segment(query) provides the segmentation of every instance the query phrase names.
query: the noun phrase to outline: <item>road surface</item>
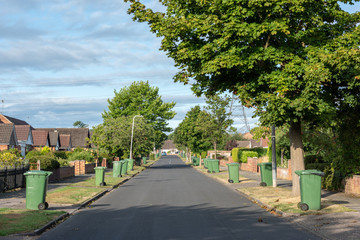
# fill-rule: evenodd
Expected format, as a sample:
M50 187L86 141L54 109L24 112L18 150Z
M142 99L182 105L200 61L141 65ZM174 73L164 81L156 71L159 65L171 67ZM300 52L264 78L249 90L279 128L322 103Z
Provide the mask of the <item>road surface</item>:
M58 226L42 234L39 239L77 239L138 239L151 239L155 240L168 239L256 239L269 240L274 239L278 240L285 239L318 239L317 237L286 222L286 219L274 216L262 209L231 189L184 164L177 156L164 156L151 167L130 180L120 187L93 203L90 208L83 209Z

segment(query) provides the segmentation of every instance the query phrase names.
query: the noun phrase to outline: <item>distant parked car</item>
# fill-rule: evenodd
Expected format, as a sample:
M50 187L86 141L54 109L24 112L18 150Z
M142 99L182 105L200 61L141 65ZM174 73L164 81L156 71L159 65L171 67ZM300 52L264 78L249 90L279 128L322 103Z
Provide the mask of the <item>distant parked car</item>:
M163 153L160 155L165 156L168 154L166 152L161 152Z

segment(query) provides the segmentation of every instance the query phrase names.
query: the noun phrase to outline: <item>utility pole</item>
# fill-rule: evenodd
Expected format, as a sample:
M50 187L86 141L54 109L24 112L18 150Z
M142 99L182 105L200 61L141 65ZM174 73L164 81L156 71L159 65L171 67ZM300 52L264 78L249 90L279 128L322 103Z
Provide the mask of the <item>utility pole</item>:
M273 125L272 128L272 175L273 187L277 187L277 172L276 155L276 149L275 132L275 125Z
M249 126L245 112L245 108L244 107L241 103L238 97L234 94L232 95L232 99L230 107L230 118L234 121L234 125L239 124L240 124L241 128L240 126L239 131L243 133L250 132L250 126Z

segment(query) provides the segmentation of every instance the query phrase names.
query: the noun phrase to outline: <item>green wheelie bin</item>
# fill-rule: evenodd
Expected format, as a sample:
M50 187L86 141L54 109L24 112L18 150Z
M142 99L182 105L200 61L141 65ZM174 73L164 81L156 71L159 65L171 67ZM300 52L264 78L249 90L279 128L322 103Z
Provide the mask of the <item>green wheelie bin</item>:
M147 162L147 157L142 157L143 163L144 164L148 163Z
M299 208L304 211L311 210L319 210L321 207L321 177L325 177L324 173L318 170L299 170L294 172L299 176L300 186L301 202L298 203L298 208Z
M199 166L200 162L200 159L197 157L193 157L192 161L194 166Z
M121 175L124 176L127 174L128 163L127 160L122 160L119 162L122 162Z
M209 159L208 162L208 172L211 173L218 173L219 171L219 160L217 159Z
M209 159L208 158L204 158L203 160L204 164L204 168L208 168L208 161Z
M127 159L128 167L127 165L127 170L128 172L133 170L134 163L134 159Z
M122 162L118 161L114 161L112 162L113 164L113 177L121 177L121 174Z
M212 160L214 159L207 159L206 163L207 161L207 167L208 171L206 172L211 173L213 172L213 165Z
M53 173L49 171L33 170L34 171L29 171L23 174L26 178L26 207L27 209L36 210L44 210L48 208L48 203L44 200L46 200L46 196L48 181L48 177Z
M228 182L231 183L239 183L239 165L241 164L237 163L229 163L227 164L228 168L229 176Z
M260 186L271 186L273 185L272 174L272 163L268 163L270 162L266 163L261 163L257 164L260 168L261 177L261 181Z
M106 186L106 182L104 181L105 177L105 171L106 167L103 167L99 166L94 168L95 172L95 185L98 186Z

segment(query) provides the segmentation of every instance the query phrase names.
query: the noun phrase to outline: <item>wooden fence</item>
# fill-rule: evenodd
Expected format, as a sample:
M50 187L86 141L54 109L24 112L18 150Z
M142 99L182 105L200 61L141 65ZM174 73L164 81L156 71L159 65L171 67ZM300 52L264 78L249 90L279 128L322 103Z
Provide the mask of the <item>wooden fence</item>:
M24 187L25 185L25 177L23 174L29 170L29 166L25 166L13 168L8 168L0 169L0 192L13 189L20 187Z

